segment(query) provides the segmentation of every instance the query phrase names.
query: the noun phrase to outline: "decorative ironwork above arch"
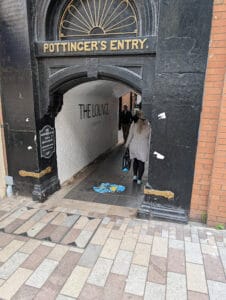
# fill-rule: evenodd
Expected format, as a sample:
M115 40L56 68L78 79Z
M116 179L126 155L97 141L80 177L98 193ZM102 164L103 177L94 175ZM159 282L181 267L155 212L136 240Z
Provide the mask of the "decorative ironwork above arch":
M130 0L71 0L67 6L62 16L59 26L59 39L67 39L87 37L93 38L103 36L111 36L130 35L134 36L138 35L138 22L136 13L134 8L132 5Z

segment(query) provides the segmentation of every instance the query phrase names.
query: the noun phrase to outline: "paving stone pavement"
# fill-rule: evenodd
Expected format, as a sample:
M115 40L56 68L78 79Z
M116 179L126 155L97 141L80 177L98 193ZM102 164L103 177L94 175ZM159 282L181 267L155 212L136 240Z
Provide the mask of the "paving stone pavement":
M23 199L17 201L7 200L0 200L0 276L0 299L27 300L33 299L38 300L88 300L92 299L101 300L153 300L198 300L226 300L226 231L218 231L198 224L190 223L186 225L153 220L139 220L133 217L126 217L102 213L90 213L76 209L76 201L74 201L74 210L65 203L54 207L47 202L42 204ZM43 240L39 237L48 237ZM54 236L53 240L48 238Z

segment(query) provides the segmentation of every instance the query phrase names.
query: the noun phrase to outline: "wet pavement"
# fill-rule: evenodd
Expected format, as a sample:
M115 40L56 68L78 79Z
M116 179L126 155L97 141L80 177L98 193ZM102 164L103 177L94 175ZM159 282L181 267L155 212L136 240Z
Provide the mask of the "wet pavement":
M71 190L65 197L65 198L85 201L97 203L105 204L128 207L134 208L138 208L143 200L143 185L138 185L132 181L133 174L131 165L131 170L127 173L122 172L122 157L125 150L124 146L121 145L117 147L105 157L105 159L99 161L95 166L94 171L85 178L77 185L74 186ZM99 194L93 191L93 186L98 186L102 183L110 183L119 184L125 186L126 188L125 192L121 193L103 194ZM145 173L143 177L143 182L146 183L147 181L147 167Z

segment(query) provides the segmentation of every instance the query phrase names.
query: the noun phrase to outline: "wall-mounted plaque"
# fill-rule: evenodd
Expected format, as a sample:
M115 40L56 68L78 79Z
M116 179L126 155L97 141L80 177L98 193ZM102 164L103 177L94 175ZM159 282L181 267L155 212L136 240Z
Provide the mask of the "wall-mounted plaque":
M40 139L40 143L41 157L44 158L48 159L52 157L53 153L55 153L55 130L49 125L47 125L43 127L39 134Z

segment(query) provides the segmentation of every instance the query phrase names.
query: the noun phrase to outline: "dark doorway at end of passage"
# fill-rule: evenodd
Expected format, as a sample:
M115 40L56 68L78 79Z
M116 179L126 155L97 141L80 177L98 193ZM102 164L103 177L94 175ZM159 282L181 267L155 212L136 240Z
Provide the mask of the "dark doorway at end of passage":
M123 173L121 168L122 162L122 158L125 148L123 145L118 145L118 146L97 163L94 171L90 174L76 186L74 186L71 190L64 198L75 200L97 203L120 206L134 208L139 208L141 204L144 199L143 189L143 185L137 185L137 183L132 181L133 174L131 169L128 173ZM126 188L125 192L121 193L104 194L100 194L93 191L93 186L99 186L102 182L107 182L117 184L124 185ZM144 184L147 180L147 171L146 171L143 178Z

